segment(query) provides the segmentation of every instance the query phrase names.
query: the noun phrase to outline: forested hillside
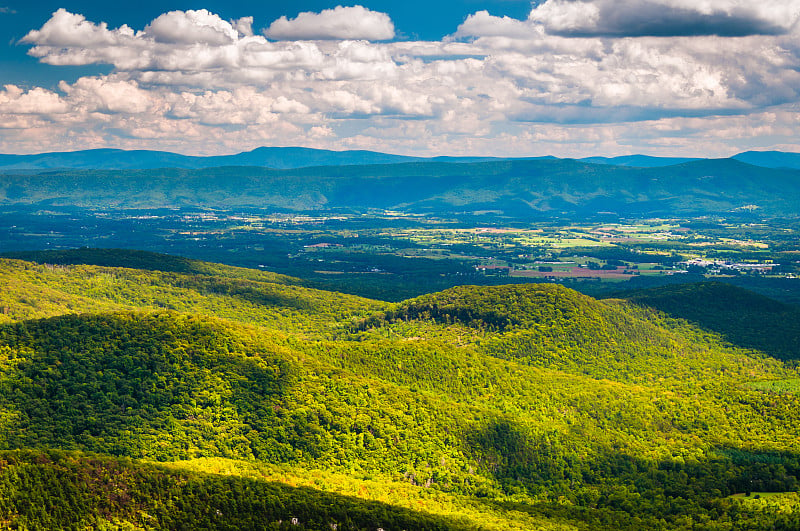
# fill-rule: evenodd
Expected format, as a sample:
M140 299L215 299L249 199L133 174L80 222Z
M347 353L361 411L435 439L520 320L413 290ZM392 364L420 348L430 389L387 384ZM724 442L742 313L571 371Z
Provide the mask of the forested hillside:
M276 274L173 258L166 259L162 268L153 261L165 256L145 253L150 261L144 269L82 265L52 265L0 259L0 280L6 288L0 292L0 307L4 310L0 320L15 320L89 311L152 309L163 309L217 316L227 319L309 334L327 334L347 321L379 308L383 304L367 299L304 287L301 280ZM130 265L130 257L126 256L114 263ZM139 255L133 253L134 263L140 262Z
M729 375L735 373L748 374L754 365L778 366L765 357L736 349L719 350L719 339L684 323L668 322L657 313L622 304L615 300L601 302L559 285L538 284L491 287L463 286L410 300L364 321L369 325L421 319L467 327L476 331L480 338L476 343L482 351L496 357L603 378L640 380L649 379L667 380L687 377L689 373L704 373L711 378L722 369ZM792 322L786 325L789 330L796 325ZM755 298L760 296L739 290ZM438 337L439 329L431 332Z
M480 211L499 211L511 219L549 218L567 215L581 217L611 212L621 216L704 215L729 213L747 209L771 216L794 215L800 196L799 170L762 168L731 159L693 161L670 166L645 168L586 163L568 159L531 159L472 162L468 163L433 161L351 166L335 166L277 170L260 167L223 167L202 169L94 170L63 170L39 173L23 172L0 174L0 205L45 205L91 209L207 208L238 209L270 209L281 212L384 209L443 215Z
M651 307L670 315L688 320L703 328L714 331L733 344L756 349L780 359L789 360L800 360L800 307L782 303L731 285L717 282L707 282L698 284L684 284L631 292L623 295L626 299L639 305Z
M464 286L393 304L308 288L290 277L178 259L133 253L86 259L106 265L49 265L9 259L0 261L0 451L0 523L11 528L228 529L430 529L797 529L800 524L800 396L791 343L758 342L746 326L738 336L724 315L716 322L665 303L670 296L660 292L600 301L556 285ZM738 290L701 285L691 289L695 307L711 296L717 305L750 304L752 312L792 312L793 308ZM775 320L771 333L792 333L794 324Z

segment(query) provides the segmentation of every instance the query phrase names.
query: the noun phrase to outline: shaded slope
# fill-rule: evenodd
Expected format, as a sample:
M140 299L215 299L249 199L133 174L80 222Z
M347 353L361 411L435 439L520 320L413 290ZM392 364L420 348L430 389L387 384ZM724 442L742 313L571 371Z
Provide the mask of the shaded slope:
M254 456L268 446L270 419L276 416L272 406L279 403L293 382L291 368L277 343L248 337L249 333L212 321L169 314L138 315L132 312L97 316L65 316L0 328L0 343L4 344L3 376L0 380L4 404L9 406L15 428L3 436L4 448L57 447L163 460L201 455ZM270 447L269 454L293 452L286 444ZM262 438L255 441L246 438L253 427L260 428Z
M624 293L618 296L639 305L650 307L674 317L687 320L702 328L718 333L732 344L742 347L756 349L783 360L800 360L800 309L726 283L716 282L675 285Z
M103 457L50 451L46 452L1 452L0 460L0 517L7 528L64 530L77 529L220 529L233 530L278 529L313 530L330 529L349 530L372 529L408 529L455 530L469 528L456 520L417 512L387 504L273 482L171 470L151 465Z
M421 492L403 505L415 504L421 509L413 509L302 485L294 485L235 474L210 474L187 467L167 467L78 453L21 451L0 453L0 516L9 528L62 530L71 529L214 529L247 530L253 529L336 530L397 529L455 530L468 529L566 531L632 529L664 530L687 529L760 529L793 530L800 522L786 505L741 502L734 499L723 499L696 510L691 522L657 518L647 514L626 517L624 512L603 507L574 508L568 503L540 502L534 505L457 497L431 496ZM353 482L363 488L375 489L375 482ZM673 512L685 509L676 498ZM791 503L795 499L790 495L780 500ZM430 506L436 514L425 512Z

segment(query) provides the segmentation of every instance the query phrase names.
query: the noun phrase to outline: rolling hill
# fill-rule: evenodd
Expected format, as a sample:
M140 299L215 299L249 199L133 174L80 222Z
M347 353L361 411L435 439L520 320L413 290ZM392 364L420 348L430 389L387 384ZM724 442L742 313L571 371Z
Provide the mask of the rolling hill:
M312 289L289 277L143 253L82 250L61 259L104 263L52 265L9 259L0 261L2 322L0 340L0 523L31 528L267 528L410 529L793 529L800 515L796 492L800 473L800 404L794 391L766 391L760 383L797 380L794 366L674 309L671 318L635 298L600 301L557 285L458 287L394 304ZM698 287L692 296L752 300L750 294ZM776 504L728 497L745 491L769 492ZM758 298L764 311L784 307Z

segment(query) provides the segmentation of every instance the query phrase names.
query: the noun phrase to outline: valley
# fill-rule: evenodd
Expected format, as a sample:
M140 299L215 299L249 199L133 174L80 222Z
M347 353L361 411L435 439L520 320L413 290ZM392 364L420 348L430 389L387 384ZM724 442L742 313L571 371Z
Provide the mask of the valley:
M58 251L83 247L140 249L302 277L317 286L379 299L396 301L461 284L492 284L512 282L557 282L591 294L712 278L740 285L792 302L800 302L800 226L796 220L745 215L627 219L602 214L595 219L516 220L497 215L473 216L424 215L398 211L279 213L251 210L232 211L204 209L172 210L93 210L51 207L47 209L19 206L0 212L0 246L7 256L36 259L35 251L50 250L47 260L58 263Z
M800 403L798 397L800 346L800 227L795 210L798 169L752 166L737 159L711 160L422 159L390 160L377 153L274 150L241 155L248 160L284 157L284 167L197 167L203 160L122 152L114 155L145 168L6 168L0 179L0 527L23 529L290 529L685 530L796 529L800 526ZM108 152L26 158L31 164L90 163ZM373 165L297 167L302 158L381 162ZM187 165L181 169L151 168L164 159Z

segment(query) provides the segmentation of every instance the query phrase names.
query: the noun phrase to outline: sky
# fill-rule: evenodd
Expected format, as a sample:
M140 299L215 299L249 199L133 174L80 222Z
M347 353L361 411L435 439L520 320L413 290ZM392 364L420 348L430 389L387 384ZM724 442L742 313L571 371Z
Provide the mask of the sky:
M112 2L95 0L0 0L0 153L33 153L101 148L156 149L194 155L232 154L264 146L301 146L329 149L363 149L411 155L583 156L643 154L662 156L725 157L745 150L800 150L800 0L464 0L460 1L380 0L346 3L317 0L276 1L210 0Z

